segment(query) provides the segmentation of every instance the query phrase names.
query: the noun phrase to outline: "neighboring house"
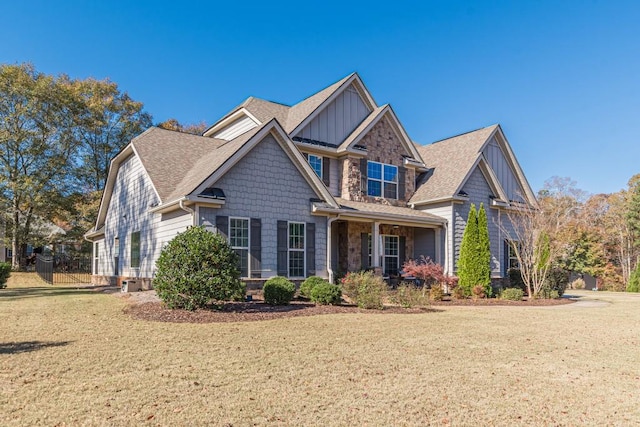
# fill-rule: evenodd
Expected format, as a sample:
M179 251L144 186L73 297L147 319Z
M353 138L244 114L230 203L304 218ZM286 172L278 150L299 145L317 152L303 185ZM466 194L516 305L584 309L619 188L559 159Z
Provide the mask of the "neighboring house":
M504 221L500 213L522 194L531 204L536 201L498 125L472 133L467 147L462 136L424 147L414 144L389 105L377 105L358 75L354 73L291 107L250 97L199 136L152 128L137 136L113 159L95 228L85 236L94 242L94 283L114 283L135 277L149 287L162 246L191 225L202 225L225 236L239 255L242 275L249 285L260 285L265 279L279 274L299 281L313 274L332 279L349 271L371 268L382 275L397 276L405 260L423 255L446 266L447 271L453 273L461 232L470 202L486 202L491 217ZM492 232L494 258L500 261L503 244L500 233ZM494 275L501 278L505 271L495 260Z

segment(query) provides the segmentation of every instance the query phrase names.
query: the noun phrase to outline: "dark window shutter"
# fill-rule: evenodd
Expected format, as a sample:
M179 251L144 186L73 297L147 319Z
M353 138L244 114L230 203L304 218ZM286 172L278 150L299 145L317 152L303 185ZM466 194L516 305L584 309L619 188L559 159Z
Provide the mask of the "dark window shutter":
M406 170L404 167L398 167L398 199L401 200L405 200L406 184L405 186Z
M316 274L316 268L315 259L316 253L315 246L315 223L306 223L306 259L307 277L312 276Z
M362 269L365 270L369 268L370 267L369 262L369 248L368 244L369 240L369 236L368 233L361 233L361 259Z
M223 236L224 238L228 240L228 216L222 216L218 215L217 217L216 215L216 224L217 232Z
M250 277L255 278L261 278L261 219L257 218L251 218L250 223L250 241Z
M282 276L288 277L288 226L287 221L277 221L277 275Z
M508 240L504 240L503 243L504 248L503 249L503 270L504 274L503 278L508 276L509 262L509 245Z
M404 236L399 236L399 260L398 271L402 270L402 267L406 260L406 237Z
M363 157L360 161L361 183L361 189L366 196L367 188L367 159Z
M323 157L322 175L322 179L325 185L328 186L330 185L330 159L326 157Z

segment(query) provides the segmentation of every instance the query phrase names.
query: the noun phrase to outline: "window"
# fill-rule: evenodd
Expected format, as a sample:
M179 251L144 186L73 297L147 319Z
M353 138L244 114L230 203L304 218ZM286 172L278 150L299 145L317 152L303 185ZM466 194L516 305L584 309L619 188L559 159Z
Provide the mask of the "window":
M130 264L131 268L140 268L140 232L135 232L131 234L131 241L130 260Z
M384 235L383 238L384 251L383 260L383 273L389 275L397 275L399 270L398 266L399 262L399 236L394 236Z
M507 270L512 269L519 269L519 264L514 247L513 246L513 245L517 245L520 243L512 241L511 242L507 241Z
M377 197L381 197L397 199L398 183L398 167L392 165L369 161L367 163L367 195Z
M316 173L318 177L322 178L323 162L323 158L319 156L311 154L309 154L308 157L308 161L311 167Z
M229 220L229 243L232 248L239 256L239 268L241 272L241 277L249 277L249 218L235 218L231 217Z
M288 226L288 263L289 277L305 277L305 223L290 222Z

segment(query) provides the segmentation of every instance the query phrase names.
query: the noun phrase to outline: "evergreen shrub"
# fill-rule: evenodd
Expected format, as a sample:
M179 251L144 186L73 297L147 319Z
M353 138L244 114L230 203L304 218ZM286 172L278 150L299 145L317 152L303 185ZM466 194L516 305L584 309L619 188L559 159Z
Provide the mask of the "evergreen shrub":
M2 289L6 288L8 279L10 277L11 273L11 264L9 263L0 263L0 289Z
M299 294L306 298L311 298L311 293L315 286L321 284L328 283L328 281L324 279L317 276L310 276L302 283L299 290Z
M161 300L170 308L193 310L203 307L212 302L216 304L223 301L240 300L244 298L246 290L244 283L240 279L240 273L237 255L221 235L212 233L201 227L190 227L185 232L180 233L163 248L159 258L156 263L157 272L153 280L153 286Z
M341 301L342 292L340 286L332 284L326 281L322 281L315 285L312 289L310 293L311 301L317 304L324 305L339 305Z
M288 305L293 298L296 291L295 284L284 277L280 276L276 276L267 280L263 286L264 301L268 304L273 305Z

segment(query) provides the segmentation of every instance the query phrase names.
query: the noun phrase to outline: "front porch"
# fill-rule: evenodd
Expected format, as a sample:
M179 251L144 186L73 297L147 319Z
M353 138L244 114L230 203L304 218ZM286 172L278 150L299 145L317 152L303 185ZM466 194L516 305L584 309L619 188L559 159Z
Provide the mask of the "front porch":
M348 272L371 269L380 275L389 278L390 284L395 284L401 273L402 266L408 259L418 259L422 256L427 257L437 263L444 264L444 234L440 229L427 224L403 225L375 221L355 220L340 220L333 223L331 229L330 247L331 269L334 277L341 277Z

